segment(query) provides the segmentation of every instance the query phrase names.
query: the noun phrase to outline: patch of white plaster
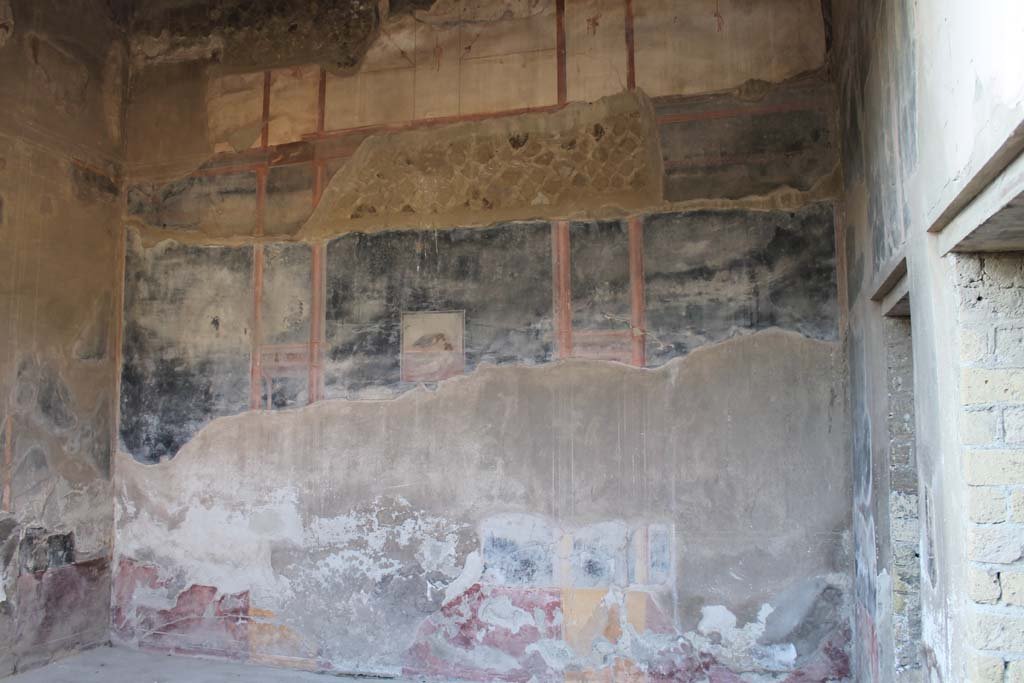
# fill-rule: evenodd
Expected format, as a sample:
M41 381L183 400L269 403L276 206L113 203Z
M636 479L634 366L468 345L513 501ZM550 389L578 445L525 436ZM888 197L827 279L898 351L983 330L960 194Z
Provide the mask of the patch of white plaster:
M403 497L392 498L392 509L386 510L380 498L367 509L332 517L317 517L311 521L303 537L303 548L332 549L331 554L318 564L318 570L326 576L354 572L376 582L403 569L402 564L395 559L386 556L390 549L416 548L411 554L417 559L423 572L438 572L450 577L456 577L459 571L457 552L459 531L463 526L441 517L429 515L421 511L414 511ZM409 515L399 523L381 521L382 514L393 515L395 504Z
M797 651L792 643L765 645L759 642L765 631L767 617L775 610L770 604L763 604L759 611L757 619L740 626L736 616L725 606L706 606L702 608L702 616L696 632L689 632L684 635L684 640L698 651L711 654L722 664L732 670L753 670L760 669L770 672L784 672L791 671L796 661Z
M709 635L713 633L718 633L723 635L736 629L737 619L735 615L726 607L718 605L716 605L702 607L701 612L702 616L698 624L698 632L704 635Z
M571 649L565 641L552 639L543 639L526 646L526 653L538 653L549 667L557 671L563 671L576 663L577 659Z
M231 509L212 500L183 500L181 505L169 510L168 519L157 519L149 509L139 510L132 519L122 515L117 532L118 555L133 558L155 557L157 564L170 574L184 576L187 583L215 586L223 593L251 591L256 604L272 608L278 604L279 597L288 593L290 588L288 579L276 574L271 565L271 549L276 544L292 544L302 537L303 526L294 491L282 489L266 504L239 505Z
M482 622L508 630L515 634L519 632L521 628L529 626L536 626L533 618L529 613L513 604L507 594L498 597L485 599L480 608L479 615Z
M503 651L491 646L478 644L471 650L455 647L438 638L431 641L431 646L434 655L452 664L453 668L484 669L495 674L503 674L519 669L519 663L516 658Z
M449 584L445 590L444 597L444 605L461 595L473 585L480 581L484 568L484 564L481 554L477 551L473 551L467 555L462 571L454 581Z

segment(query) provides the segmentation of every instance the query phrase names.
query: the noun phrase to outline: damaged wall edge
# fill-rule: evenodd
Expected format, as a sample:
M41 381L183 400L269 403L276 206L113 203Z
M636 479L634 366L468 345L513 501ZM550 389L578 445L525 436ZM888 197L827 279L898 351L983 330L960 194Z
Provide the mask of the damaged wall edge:
M248 313L253 295L251 246L199 246L167 240L148 248L132 230L127 259L121 402L121 443L139 458L154 461L172 455L208 419L248 409L250 392L266 397L254 404L285 408L308 402L307 368L326 398L391 397L451 374L406 374L411 361L431 357L413 353L402 320L412 312L464 311L456 327L433 330L458 345L458 366L443 373L471 371L480 363L537 364L554 360L559 327L575 328L572 344L558 355L630 361L637 334L647 365L658 365L708 343L777 325L817 339L836 338L833 205L823 202L791 212L725 210L656 214L639 217L637 239L627 238L626 221L575 221L567 225L574 255L565 260L571 280L572 319L555 319L551 304L557 281L550 268L553 225L545 222L506 223L487 228L347 233L325 243L324 295L322 356L310 357L311 249L296 242L257 246L269 269L258 284L263 311L258 331ZM636 249L645 262L642 278L631 284L629 253ZM266 358L254 381L266 382L266 391L250 381L246 369L257 357ZM645 324L636 330L629 321L638 314Z
M120 639L266 661L279 657L303 657L325 670L360 667L476 679L516 670L546 678L559 671L602 668L588 653L592 639L608 638L616 658L671 679L707 666L710 655L722 671L763 670L845 676L845 505L840 497L813 495L818 472L848 472L842 446L844 414L833 385L843 374L836 342L813 341L792 332L768 330L706 347L652 371L599 361L570 360L538 367L481 367L477 372L387 401L327 401L280 413L247 413L210 422L174 460L150 467L120 455L118 524L121 536L117 607ZM208 642L203 619L174 628L174 609L156 614L135 587L148 586L169 597L210 585L208 596L245 605L245 632L225 633ZM763 467L786 473L771 483L783 498L762 494L764 531L750 533L744 512L713 505L722 457L750 473L741 480L764 491ZM317 591L297 588L339 581L365 588L375 619L347 619L344 627L301 601ZM190 528L219 529L204 518L262 519L263 533L221 530L235 540L195 547ZM679 551L651 550L652 566L624 559L633 552L625 530L650 526L651 534L668 532ZM809 427L795 445L783 421L764 418L763 395L817 376L812 395L774 392L772 404ZM446 620L490 634L481 646L445 642ZM725 401L733 419L765 420L756 431L733 434L720 441ZM757 570L758 579L732 581L715 572L716 558ZM632 628L663 644L652 660L627 646ZM619 427L627 423L668 424L655 415L662 410L688 419L640 435ZM794 632L778 629L791 618L815 635L804 645L793 645ZM789 463L761 457L778 439L788 441ZM264 443L259 468L241 467L249 443ZM596 617L605 594L624 596L624 607ZM752 385L742 407L728 388L741 376ZM522 439L504 439L501 425L521 424ZM454 659L429 654L452 647L463 653ZM169 626L139 633L137 620ZM331 608L356 615L362 608L348 602ZM284 545L320 543L320 554ZM453 481L444 474L452 467L472 474ZM251 472L229 482L214 472ZM495 660L494 647L523 654ZM771 608L782 621L763 632ZM386 444L359 435L390 432ZM622 438L620 454L601 445ZM749 373L770 357L773 370ZM742 560L744 552L763 558L752 565ZM536 552L531 533L547 539ZM548 654L528 655L531 642ZM542 622L533 608L550 606ZM799 530L782 521L800 517ZM532 616L516 628L520 612ZM509 622L497 620L503 604ZM424 533L403 535L413 525ZM388 639L373 635L388 627ZM794 572L793 557L805 558Z
M681 20L696 49L716 51L756 32L778 39L772 60L730 67L683 84L656 40L673 3L639 3L631 20L629 84L669 98L648 100L641 90L585 105L619 89L614 81L625 30L613 1L593 23L577 3L477 4L473 21L445 1L398 6L386 22L394 43L422 28L440 42L389 75L403 78L436 62L436 94L369 87L403 97L394 111L445 109L449 94L481 92L466 115L486 117L511 98L528 114L408 132L385 129L342 140L326 134L373 118L373 97L349 111L338 98L395 56L383 42L336 41L331 48L361 52L346 70L322 69L276 48L253 60L260 73L242 73L246 58L225 40L200 40L198 54L173 34L123 52L93 84L116 90L110 73L132 61L133 110L109 155L128 170L81 153L62 194L107 217L119 284L80 317L91 319L72 346L73 362L116 377L111 414L84 416L77 377L69 377L68 402L87 443L89 416L114 426L117 556L92 540L114 530L73 513L77 527L19 526L18 589L48 605L48 593L104 599L112 579L113 632L120 643L276 665L481 679L524 674L548 678L644 672L665 679L755 671L796 680L849 676L849 584L840 506L847 482L841 442L845 429L834 277L835 136L818 96L831 97L821 78L789 78L821 66L814 0L771 11L794 19L763 24L767 5L728 15L730 31L721 37ZM177 411L182 397L203 409L146 446L142 465L117 447L123 427ZM551 220L565 221L563 334L571 360L553 362L557 332L552 316ZM776 492L756 510L721 505L735 496L718 467L761 472ZM363 591L373 609L345 602L345 626L280 583L288 575L307 582L306 597ZM546 203L502 174L556 166L565 192ZM261 573L237 572L231 556L208 556L211 535L234 533ZM497 92L484 64L520 64L536 88ZM431 198L455 198L449 175L485 178L496 190L458 197L462 207L434 207ZM396 147L417 155L412 174L393 163L394 179L358 187ZM101 510L114 489L100 467L76 462L98 478L77 502ZM785 415L763 415L765 396L801 414L797 444ZM438 158L431 142L467 140L464 161ZM374 489L381 481L422 470L423 490L395 478L402 496ZM247 440L281 425L296 442L283 448ZM167 119L145 115L161 87L177 102ZM746 518L775 520L785 533L752 535L743 529ZM332 414L350 437L381 418L361 444L328 435ZM42 353L23 375L41 386L53 362ZM810 473L828 465L835 495L819 495ZM195 158L204 166L166 184L156 171L189 166ZM757 574L747 584L714 570L726 564ZM760 399L738 408L729 388L743 385ZM451 641L452 627L480 635L480 646ZM560 48L546 46L558 12L564 13ZM453 62L480 83L444 81ZM735 430L714 419L747 414L750 429ZM232 174L223 163L245 158L253 167ZM211 49L222 50L223 68L206 68ZM494 271L506 279L480 286L476 275ZM55 653L33 654L14 666L34 666ZM587 82L586 61L610 65ZM307 475L341 494L330 502ZM443 477L468 467L475 473L460 483ZM222 435L241 423L244 434L229 444ZM393 193L403 181L432 191ZM710 190L685 177L721 178ZM797 572L782 566L791 555L805 558ZM672 469L672 491L653 473ZM594 659L593 644L611 649L607 660ZM657 416L671 403L683 420ZM188 457L209 446L208 464ZM720 94L677 100L681 91ZM470 30L465 46L444 41ZM200 54L200 62L155 65ZM243 517L255 536L231 526ZM366 496L348 488L363 477ZM459 515L438 506L452 498Z
M0 341L0 413L4 417L3 510L0 514L0 676L37 667L77 650L109 642L110 560L113 549L111 470L116 382L117 249L123 155L121 128L126 70L118 29L88 3L76 1L61 3L15 1L0 3L0 19L15 19L0 51L0 97L6 104L0 116L0 228L5 244L0 251L0 270L7 274L0 295L0 315L6 331Z
M839 180L830 107L813 103L831 96L816 74L778 86L750 86L753 93L662 99L655 103L658 130L643 153L621 154L615 150L637 136L620 126L638 105L637 135L650 136L649 101L641 94L628 93L546 114L534 113L467 123L453 123L422 131L396 131L359 134L343 158L331 159L332 151L292 146L279 154L257 149L250 165L216 167L166 183L133 182L129 187L129 223L144 232L148 244L165 236L196 243L241 243L252 231L251 222L231 223L219 215L254 202L258 170L269 169L268 195L280 209L265 217L266 228L282 241L313 235L324 237L351 230L398 229L487 225L506 219L616 218L639 212L731 207L782 209L838 196ZM628 191L609 194L605 185L623 186L628 170L616 181L615 166L625 157L633 159L631 177L641 184ZM445 196L444 206L419 198L412 190L435 176L445 179L425 183ZM694 185L684 179L696 173L716 178L714 186ZM383 191L389 186L409 187L399 205ZM499 200L489 197L506 185L513 189L518 179L524 183L519 196L511 190ZM547 186L553 167L572 184ZM322 194L323 175L331 182L324 202L311 201ZM505 138L522 142L522 147L502 144ZM344 206L333 206L336 193ZM782 105L796 111L775 112ZM671 192L661 189L671 179Z

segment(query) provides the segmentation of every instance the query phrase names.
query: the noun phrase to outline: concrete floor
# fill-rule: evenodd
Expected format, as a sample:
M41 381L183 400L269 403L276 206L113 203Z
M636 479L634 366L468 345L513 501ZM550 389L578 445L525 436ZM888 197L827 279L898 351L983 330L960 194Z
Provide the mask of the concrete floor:
M100 647L58 661L44 667L5 679L13 683L227 683L243 681L247 683L334 683L339 681L365 683L370 679L364 678L340 677L276 669L259 666L141 652L124 648ZM414 679L396 679L404 682Z

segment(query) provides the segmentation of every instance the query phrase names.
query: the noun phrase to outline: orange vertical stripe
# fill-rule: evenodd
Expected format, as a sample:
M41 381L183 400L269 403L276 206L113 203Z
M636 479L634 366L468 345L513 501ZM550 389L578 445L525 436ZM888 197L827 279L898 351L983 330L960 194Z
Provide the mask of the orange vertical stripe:
M625 0L625 39L627 55L627 86L630 91L636 89L635 63L635 50L633 0Z
M269 146L269 130L270 108L270 97L271 73L268 69L264 74L262 109L261 122L262 120L261 133L261 146L265 148Z
M566 50L565 13L565 0L556 0L556 47L557 81L557 102L564 105L567 101L567 63Z
M250 405L252 409L260 409L262 402L262 373L261 360L262 296L264 261L264 247L260 244L254 244L253 249L253 300L251 354L251 370Z
M557 358L569 358L573 352L571 296L571 281L570 226L568 221L558 221L553 224L552 240L554 290Z
M264 236L266 211L266 200L267 186L268 168L264 166L255 169L257 180L257 193L255 229L255 236L259 237Z
M314 182L312 202L314 208L318 205L322 196L324 187L326 171L326 162L321 160L313 161L314 177Z
M643 223L641 217L630 217L628 225L630 285L631 297L632 364L642 367L646 364L645 298L644 254L643 237Z
M325 129L326 88L326 71L322 66L319 73L318 92L317 127L317 133L323 133Z
M309 404L318 401L322 396L322 367L321 358L323 335L324 303L324 289L323 270L324 266L323 245L319 242L312 245L311 264L311 308L307 390ZM321 67L318 90L317 133L322 134L325 128L326 90L326 70ZM314 178L313 207L318 206L323 194L326 171L325 160L314 160Z

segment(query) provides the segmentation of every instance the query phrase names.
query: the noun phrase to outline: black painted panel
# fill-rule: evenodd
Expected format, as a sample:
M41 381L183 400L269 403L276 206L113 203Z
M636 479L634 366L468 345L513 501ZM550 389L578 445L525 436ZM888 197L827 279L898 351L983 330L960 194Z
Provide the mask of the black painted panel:
M813 338L835 340L837 325L833 214L831 204L817 204L795 212L768 212L735 210L661 214L647 217L644 227L646 299L646 315L648 334L647 357L649 365L657 365L700 346L742 333L776 326L796 331Z
M249 380L252 247L204 247L165 242L146 250L132 234L127 250L126 265L120 435L123 448L139 461L153 463L172 456L205 424L217 416L236 414L248 409Z
M631 313L630 304L629 247L626 221L593 221L589 222L574 222L570 224L572 313L574 330L598 330L607 329L628 330Z
M356 396L373 387L400 387L400 324L402 312L465 310L466 371L470 371L480 363L538 363L550 360L552 352L551 323L552 294L550 225L546 223L509 223L485 229L463 229L349 234L332 240L327 247L326 350L325 392L328 397Z
M142 184L129 187L127 193L127 213L155 227L172 230L204 230L210 234L251 234L255 225L254 214L257 190L257 179L253 172L188 177L163 184ZM252 210L240 210L247 206Z
M808 190L833 171L837 158L831 119L831 85L813 76L805 80L769 87L757 97L732 93L701 96L660 98L655 106L660 122L659 133L665 170L665 198L673 201L709 198L737 198L768 193L780 188Z

